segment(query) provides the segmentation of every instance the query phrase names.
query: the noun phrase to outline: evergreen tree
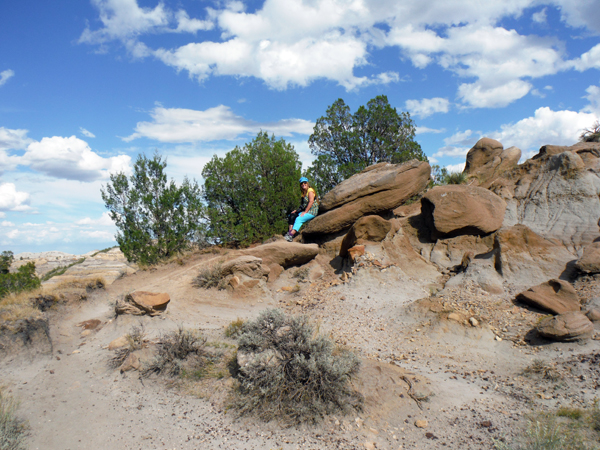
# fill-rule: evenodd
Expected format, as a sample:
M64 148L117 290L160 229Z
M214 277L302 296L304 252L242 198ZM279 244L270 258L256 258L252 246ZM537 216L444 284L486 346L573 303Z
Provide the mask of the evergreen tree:
M307 171L307 175L322 195L344 180L361 171L368 166L380 162L401 163L414 158L426 161L427 159L418 143L414 140L415 126L408 112L398 113L396 109L391 107L386 96L382 95L370 100L366 106L360 106L353 115L343 99L339 99L328 108L325 116L318 119L308 142L312 152L317 157L311 168Z
M276 140L274 136L269 137L268 133L260 131L255 139L241 148L237 146L222 158L215 155L211 161L205 165L202 174L205 180L204 187L204 199L206 203L209 228L208 235L217 242L245 245L262 240L284 231L287 225L286 214L297 206L299 195L298 181L301 174L301 164L293 147L282 139Z
M133 175L129 178L123 173L113 174L107 186L100 191L111 218L119 229L116 239L127 260L146 264L153 264L186 249L196 240L203 227L203 207L201 199L201 191L196 181L190 182L186 177L179 188L172 179L169 183L165 171L167 163L159 154L155 154L152 159L140 154L135 162Z

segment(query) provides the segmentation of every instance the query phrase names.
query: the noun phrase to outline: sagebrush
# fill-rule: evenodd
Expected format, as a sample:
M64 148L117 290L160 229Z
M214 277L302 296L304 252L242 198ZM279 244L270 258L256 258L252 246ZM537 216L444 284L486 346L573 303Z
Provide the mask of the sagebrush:
M247 363L237 369L238 386L233 405L240 414L254 414L266 421L277 419L283 423L317 422L328 414L361 410L363 397L351 387L351 380L359 373L360 361L354 353L337 347L330 338L317 333L305 316L290 317L277 310L266 310L255 320L244 323L239 341L238 355L252 355Z
M144 325L141 322L139 326L133 326L130 332L126 335L127 345L123 347L116 349L113 357L109 361L109 365L115 368L121 366L122 364L132 352L143 348L146 336Z
M221 288L222 283L221 282L223 278L221 274L221 270L222 264L220 263L215 264L215 265L202 268L196 277L192 282L193 286L201 288L208 289L215 287Z
M174 331L162 336L157 344L158 349L158 353L152 362L143 371L143 376L148 376L152 374L163 374L169 376L177 376L181 374L183 370L197 370L204 366L209 355L205 349L206 339L199 333L179 327L177 331Z

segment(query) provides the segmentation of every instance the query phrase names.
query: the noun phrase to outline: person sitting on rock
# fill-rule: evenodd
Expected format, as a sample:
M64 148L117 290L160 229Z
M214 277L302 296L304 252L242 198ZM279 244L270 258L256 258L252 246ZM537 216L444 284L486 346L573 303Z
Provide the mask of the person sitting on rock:
M300 178L301 200L300 206L298 209L291 212L288 220L289 226L289 230L285 237L287 241L292 242L293 238L299 231L303 224L311 220L317 216L319 204L318 197L314 189L310 185L306 177Z

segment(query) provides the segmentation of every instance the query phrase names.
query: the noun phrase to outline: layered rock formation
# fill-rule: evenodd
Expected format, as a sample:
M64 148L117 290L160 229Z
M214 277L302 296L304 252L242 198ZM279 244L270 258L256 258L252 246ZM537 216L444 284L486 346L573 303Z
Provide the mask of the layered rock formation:
M521 150L516 147L511 147L505 150L500 142L489 138L481 138L467 154L465 168L463 172L475 180L481 185L486 185L517 165L521 155Z

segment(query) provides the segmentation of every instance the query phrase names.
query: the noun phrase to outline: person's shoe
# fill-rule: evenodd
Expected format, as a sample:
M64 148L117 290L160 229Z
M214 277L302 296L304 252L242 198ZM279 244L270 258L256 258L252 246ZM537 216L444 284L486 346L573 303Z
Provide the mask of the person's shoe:
M288 233L285 236L285 240L289 242L292 242L293 240L293 236Z

